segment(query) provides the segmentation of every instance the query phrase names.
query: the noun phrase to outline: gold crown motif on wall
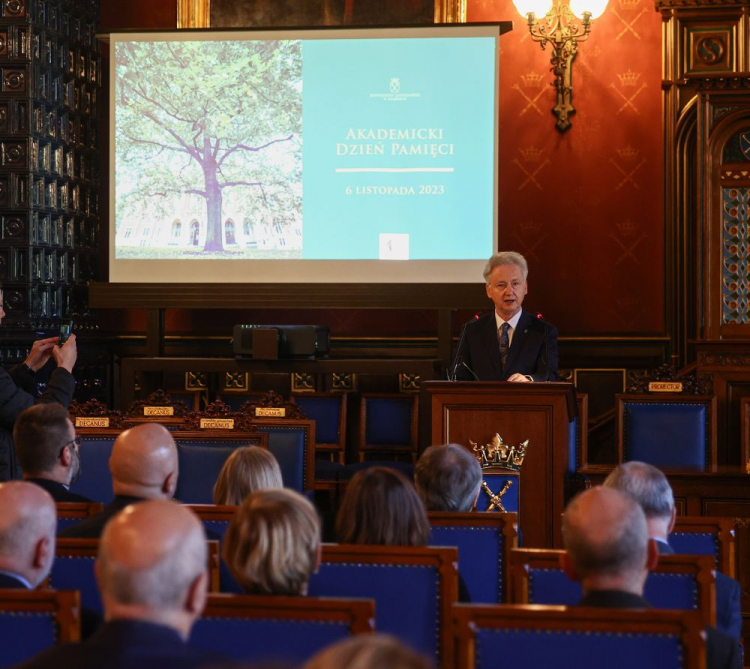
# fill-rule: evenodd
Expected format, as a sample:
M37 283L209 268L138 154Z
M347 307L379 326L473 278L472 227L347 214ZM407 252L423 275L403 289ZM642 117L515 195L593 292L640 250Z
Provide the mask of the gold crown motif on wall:
M476 442L469 440L471 446L476 458L479 462L482 468L498 467L517 472L520 471L525 457L527 448L529 443L528 439L516 446L509 445L505 444L501 436L497 432L492 439L491 443L479 446Z
M530 72L526 74L520 76L524 87L531 88L541 87L544 77L543 75L535 72Z
M639 151L631 146L624 147L626 148L617 149L617 152L622 159L632 160L638 157Z
M522 154L524 161L529 162L539 162L541 159L543 154L543 150L535 147L531 146L520 150L521 155Z
M622 86L635 87L642 74L636 73L629 69L627 72L617 75L618 79L619 79Z

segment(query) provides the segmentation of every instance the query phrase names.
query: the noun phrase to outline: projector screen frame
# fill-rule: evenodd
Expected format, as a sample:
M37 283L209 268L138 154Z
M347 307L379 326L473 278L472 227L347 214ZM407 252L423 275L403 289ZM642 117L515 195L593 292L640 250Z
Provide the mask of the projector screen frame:
M337 265L332 274L318 276L316 285L320 287L326 283L333 283L342 269L366 266L360 276L335 285L340 294L343 285L383 283L383 287L393 283L400 289L395 292L401 294L393 300L400 300L403 295L403 288L409 285L417 286L426 280L421 275L432 267L436 277L449 277L451 282L469 284L481 281L481 272L485 259L460 261L464 265L459 273L446 275L442 268L447 261L416 260L406 261L371 260L333 261ZM235 33L247 33L256 35L281 33L324 34L330 39L345 38L352 33L381 32L385 27L352 28L347 26L336 26L323 29L319 27L304 28L252 29L237 28L225 29L198 29L167 31L118 31L117 35L129 36L173 34L182 36L186 34L205 36L208 32L216 40ZM174 281L170 262L196 262L160 260L156 261L130 261L138 263L161 263L162 272L155 272L141 264L138 271L148 276L152 284L165 285L165 297L172 293L168 287ZM221 282L223 295L228 285L245 286L245 294L248 286L281 285L287 283L287 278L275 276L262 280L245 282L234 280L230 283L217 264L209 279L214 285ZM475 28L485 30L489 27L498 37L512 28L511 22L491 22L474 24L451 24L428 27L443 32L466 32ZM114 200L114 177L110 182L110 233L112 240L110 244L110 281L118 283L124 279L112 269L115 261L114 228L115 211ZM494 184L494 209L493 252L497 247L499 206L497 178ZM412 26L390 26L386 28L405 36L416 31L420 33L425 29ZM110 146L110 171L114 175L114 135L113 131ZM204 260L199 262L236 264L248 261L236 260ZM304 260L286 261L299 266L304 263L323 263L332 261ZM495 174L499 176L497 142L494 143ZM430 277L431 290L435 291L443 281ZM191 281L180 282L187 294L195 292L189 288ZM498 125L497 109L498 92L495 97L495 133ZM111 83L110 100L114 97L114 84ZM299 279L290 279L289 281L299 285ZM260 260L250 262L265 263L269 261ZM499 54L495 59L499 69ZM215 293L213 307L217 306ZM99 37L107 41L108 35Z

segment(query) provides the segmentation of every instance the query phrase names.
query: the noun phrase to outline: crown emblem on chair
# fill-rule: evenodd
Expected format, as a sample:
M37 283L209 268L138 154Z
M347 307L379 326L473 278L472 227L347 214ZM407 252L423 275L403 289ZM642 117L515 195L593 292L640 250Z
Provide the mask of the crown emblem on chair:
M529 443L528 439L516 446L509 445L505 444L501 436L497 432L490 443L480 446L475 442L468 440L482 468L497 467L503 468L512 471L520 471L526 454L526 450Z

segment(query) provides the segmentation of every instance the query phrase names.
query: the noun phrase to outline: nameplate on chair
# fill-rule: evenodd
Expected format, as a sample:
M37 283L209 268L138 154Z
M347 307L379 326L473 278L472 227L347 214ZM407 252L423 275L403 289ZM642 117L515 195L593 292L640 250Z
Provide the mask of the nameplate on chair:
M678 393L683 391L683 384L680 382L663 382L653 381L648 384L648 392L659 392Z
M174 416L174 407L168 406L146 406L143 410L143 416Z
M76 417L75 422L75 427L109 428L110 424L110 420L109 417Z
M230 430L234 429L234 419L220 418L200 418L200 429L225 429Z
M278 408L270 407L255 407L255 417L271 417L282 418L286 416L286 409L282 407Z

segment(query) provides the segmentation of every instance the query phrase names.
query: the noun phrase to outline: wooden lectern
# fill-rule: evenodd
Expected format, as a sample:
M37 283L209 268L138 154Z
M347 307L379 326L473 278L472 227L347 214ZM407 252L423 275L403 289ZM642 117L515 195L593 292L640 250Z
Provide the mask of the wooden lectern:
M562 546L561 529L561 515L564 509L565 476L567 471L575 468L575 458L569 451L571 423L576 418L576 399L574 385L567 383L451 382L445 381L431 381L423 384L431 414L431 444L456 443L471 449L470 441L483 445L491 442L495 434L499 434L507 445L517 445L528 439L529 443L521 471L520 488L520 520L523 546L536 548Z

